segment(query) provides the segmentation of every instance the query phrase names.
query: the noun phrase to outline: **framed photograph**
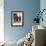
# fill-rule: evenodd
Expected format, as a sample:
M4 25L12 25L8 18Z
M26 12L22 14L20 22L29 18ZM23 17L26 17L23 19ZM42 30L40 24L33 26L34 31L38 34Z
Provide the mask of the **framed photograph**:
M19 26L19 27L24 25L24 11L12 11L11 14L11 26L16 26L14 27L18 26Z

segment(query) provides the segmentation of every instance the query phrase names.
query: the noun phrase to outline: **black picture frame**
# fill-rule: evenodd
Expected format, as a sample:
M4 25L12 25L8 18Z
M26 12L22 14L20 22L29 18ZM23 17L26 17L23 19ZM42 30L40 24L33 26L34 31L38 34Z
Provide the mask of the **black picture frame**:
M20 27L24 26L24 11L11 11L11 26L14 27Z

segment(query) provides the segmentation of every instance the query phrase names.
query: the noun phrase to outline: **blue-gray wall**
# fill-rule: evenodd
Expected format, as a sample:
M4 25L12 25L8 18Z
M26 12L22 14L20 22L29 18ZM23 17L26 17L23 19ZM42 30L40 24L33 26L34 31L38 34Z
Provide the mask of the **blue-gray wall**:
M41 25L46 27L46 10L43 12L42 18L43 16L43 23L41 20L40 25ZM46 0L41 0L40 3L40 10L43 11L41 10L46 9L46 4Z
M36 14L35 13L39 11L40 7L40 0L4 0L4 34L5 38L4 36L5 40L10 41L17 41L21 38L25 36L27 33L31 31L32 25L35 25L35 22L33 22L34 17L36 17ZM22 27L11 27L11 11L13 11L14 10L23 10L24 12L24 26Z

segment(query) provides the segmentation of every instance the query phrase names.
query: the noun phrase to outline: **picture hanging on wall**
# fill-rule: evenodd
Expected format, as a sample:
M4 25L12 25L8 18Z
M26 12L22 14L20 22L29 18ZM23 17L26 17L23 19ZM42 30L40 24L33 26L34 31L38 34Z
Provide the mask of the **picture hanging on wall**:
M24 11L11 11L11 26L18 27L20 27L24 25Z

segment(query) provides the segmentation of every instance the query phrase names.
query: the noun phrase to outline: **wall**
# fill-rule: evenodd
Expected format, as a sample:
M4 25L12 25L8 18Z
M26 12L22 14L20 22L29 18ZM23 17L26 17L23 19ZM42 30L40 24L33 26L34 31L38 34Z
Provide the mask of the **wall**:
M37 12L40 10L40 0L4 0L4 36L5 40L10 41L17 41L21 38L25 36L27 33L31 31L32 25L36 24L34 23L36 22L33 22L34 17L38 16L34 13ZM23 10L24 12L24 26L22 27L11 27L11 11L14 10Z
M4 40L4 7L3 9L4 4L3 1L5 0L0 0L0 42L3 42Z
M43 18L43 23L41 20L40 25L41 25L46 27L46 11L44 11L42 16ZM41 11L44 9L46 9L46 0L41 0L40 3L40 7Z

